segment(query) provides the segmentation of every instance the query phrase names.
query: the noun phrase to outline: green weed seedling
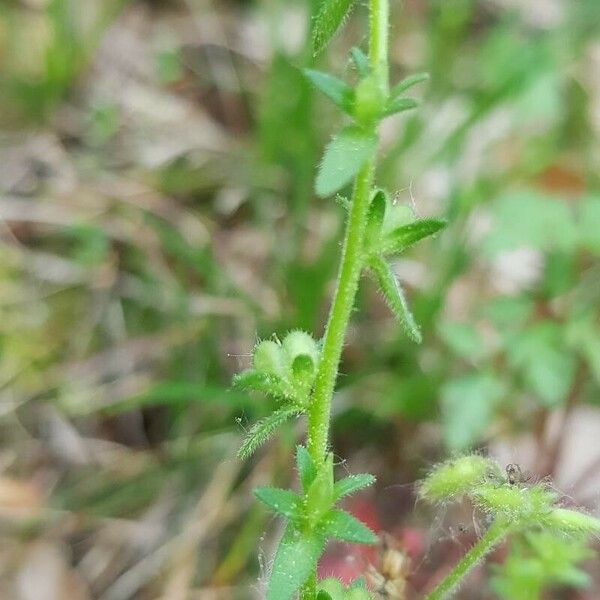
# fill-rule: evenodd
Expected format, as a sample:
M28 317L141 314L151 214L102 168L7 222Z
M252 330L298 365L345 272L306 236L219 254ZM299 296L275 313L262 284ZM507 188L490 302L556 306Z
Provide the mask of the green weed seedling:
M387 261L417 242L442 230L446 223L439 219L419 219L407 223L390 201L387 192L374 186L379 123L386 117L416 108L417 101L404 95L411 87L428 79L426 74L413 75L390 87L388 61L389 0L370 0L368 54L355 47L350 53L360 80L353 86L327 73L307 69L304 76L345 114L348 123L330 140L317 173L315 191L321 197L335 196L352 183L351 198L338 200L347 208L346 228L337 282L323 338L318 341L304 331L292 331L280 342L275 339L262 341L254 348L252 367L235 378L237 387L265 394L278 403L275 411L252 427L240 450L240 457L247 458L285 422L303 414L307 419L306 446L297 446L296 457L299 491L265 487L255 490L258 499L287 522L275 555L266 594L267 600L287 600L298 595L303 600L336 600L369 598L369 592L360 582L346 589L336 580L317 581L316 566L329 538L367 545L377 542L375 534L353 516L337 507L338 500L374 483L373 475L361 474L334 481L333 458L328 445L331 405L345 336L362 272L368 271L379 285L380 291L408 337L415 342L421 342L421 333L402 289ZM419 487L422 498L435 503L444 503L468 495L478 508L491 517L491 526L446 578L427 598L435 600L448 597L474 565L511 532L541 527L558 535L585 534L598 530L598 522L588 515L556 507L554 494L540 486L525 488L504 483L497 465L481 456L469 456L437 466ZM322 52L351 10L354 0L323 0L311 27L314 54Z

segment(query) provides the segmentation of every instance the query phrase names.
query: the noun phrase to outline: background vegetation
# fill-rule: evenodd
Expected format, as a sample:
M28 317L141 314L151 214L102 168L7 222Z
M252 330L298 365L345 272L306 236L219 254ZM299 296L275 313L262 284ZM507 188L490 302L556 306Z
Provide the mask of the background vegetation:
M298 421L248 462L234 458L246 427L272 410L266 400L229 389L232 374L247 366L256 339L298 327L321 333L338 260L344 207L313 196L315 165L339 117L298 70L312 62L306 37L309 0L183 0L177 1L11 0L0 4L0 425L3 443L0 455L0 595L8 600L259 598L276 532L266 510L252 502L251 488L267 483L288 486L294 445L304 426ZM429 0L404 2L402 12L394 2L391 57L394 80L417 71L429 71L432 80L420 88L422 109L385 123L379 180L393 193L399 213L446 216L449 227L393 264L406 289L424 337L420 347L408 342L373 286L363 286L344 355L333 423L334 450L350 462L352 472L375 472L378 483L346 507L376 530L389 532L413 561L406 594L426 588L472 543L479 525L468 507L430 510L416 503L413 485L433 462L466 448L483 448L503 464L517 463L536 478L552 476L558 489L594 513L600 488L599 412L600 364L600 143L600 9L597 0ZM537 538L520 540L505 559L501 551L461 589L460 598L519 598L525 576L533 597L595 599L600 592L597 557L584 571L569 566L588 555L581 546L555 547ZM319 67L352 77L346 49L363 42L365 12L360 6ZM329 549L320 570L351 580L378 560L374 552L339 546Z

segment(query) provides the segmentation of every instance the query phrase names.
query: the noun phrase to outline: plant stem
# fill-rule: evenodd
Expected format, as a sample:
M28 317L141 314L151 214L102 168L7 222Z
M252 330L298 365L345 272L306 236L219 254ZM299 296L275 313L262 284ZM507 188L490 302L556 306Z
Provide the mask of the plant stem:
M308 416L307 447L313 461L318 465L324 461L327 450L332 396L334 391L347 326L354 304L360 276L363 266L363 246L366 221L375 167L375 158L371 157L363 166L355 178L351 206L348 218L336 288L324 336L320 362ZM388 61L387 56L389 16L389 0L370 0L370 22L369 60L373 70L386 89L388 85Z
M438 585L430 594L426 596L425 600L443 600L449 596L473 567L477 565L514 527L515 525L501 519L497 519L488 529L485 533L450 572Z
M364 233L375 161L371 158L362 168L356 178L348 220L337 284L324 337L321 356L308 418L308 450L315 464L321 464L326 456L330 414L330 407L337 375L346 330L355 299L359 279L362 268L362 256Z

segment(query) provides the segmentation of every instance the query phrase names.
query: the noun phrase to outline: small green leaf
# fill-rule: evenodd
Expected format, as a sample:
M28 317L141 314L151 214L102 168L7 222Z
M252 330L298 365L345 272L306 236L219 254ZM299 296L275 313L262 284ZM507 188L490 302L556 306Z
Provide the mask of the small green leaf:
M249 431L246 438L238 451L238 455L241 459L245 459L252 454L273 435L276 429L293 416L301 413L303 411L298 407L285 407L275 411L270 415L254 424Z
M257 391L276 398L290 398L289 391L283 381L276 376L253 369L249 369L233 376L233 385L239 389Z
M323 590L321 590L317 593L316 600L334 600L331 595L327 592ZM341 598L343 599L343 595Z
M358 73L361 78L368 76L370 69L368 58L364 52L358 47L353 47L350 51L352 59L356 67Z
M337 106L346 113L352 114L354 92L351 87L341 80L329 74L314 70L308 69L304 69L304 73L314 86L322 92L326 96Z
M300 502L300 498L290 490L271 487L259 487L254 490L255 496L268 507L276 513L281 515L291 520L298 517L298 510Z
M332 509L325 517L321 524L323 532L327 537L331 537L339 540L354 543L373 544L377 543L378 539L376 535L365 525L350 514L340 509Z
M479 441L492 421L498 406L506 391L504 382L492 373L476 372L450 379L443 384L440 388L443 438L448 448L453 451L462 451Z
M418 101L412 98L397 98L389 101L386 105L383 111L382 116L389 116L397 113L402 112L413 109L418 107L419 105Z
M334 484L334 496L336 500L346 496L352 494L361 489L372 485L375 481L375 477L370 474L355 474L340 480Z
M354 176L375 151L377 140L376 136L357 127L350 126L343 129L327 146L320 167L316 182L316 191L319 196L324 197L331 195L351 181Z
M317 474L309 488L306 494L305 513L310 524L314 526L321 520L322 516L330 510L334 502L333 489L333 455L329 453L324 463L317 468Z
M400 253L412 245L421 240L436 233L445 227L447 223L444 220L427 218L418 220L395 229L387 233L382 240L376 251L383 254L395 254Z
M312 45L315 56L324 49L343 22L349 13L354 4L355 0L322 0L320 8L314 20L312 32Z
M416 343L421 343L422 337L418 326L409 308L403 292L389 264L379 256L372 256L368 262L369 268L376 278L382 293L389 307L396 317L403 328L407 336Z
M296 464L302 488L305 492L307 491L317 475L317 470L306 447L298 445L296 451Z
M429 74L424 72L420 72L409 76L405 78L393 87L390 93L390 98L396 99L404 92L415 85L422 82L429 80Z
M376 245L379 241L388 203L386 193L380 189L374 192L369 208L365 233L365 246L367 251Z
M266 597L269 600L289 600L304 583L315 568L324 546L324 541L322 537L312 532L298 530L293 523L288 523L275 555Z

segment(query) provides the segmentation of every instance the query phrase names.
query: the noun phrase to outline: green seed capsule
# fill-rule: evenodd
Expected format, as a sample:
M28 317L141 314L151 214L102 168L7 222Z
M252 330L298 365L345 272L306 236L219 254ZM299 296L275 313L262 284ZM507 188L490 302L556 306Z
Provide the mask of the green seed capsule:
M307 333L303 331L297 330L289 333L284 339L282 345L283 353L288 366L291 367L298 356L308 356L316 367L318 360L319 352L317 344L313 338Z
M470 455L448 461L436 467L432 471L421 483L419 493L421 497L432 502L439 502L452 499L467 493L474 487L482 483L490 471L496 471L497 467L494 462L479 455Z
M255 348L253 355L253 366L258 371L272 375L282 376L284 372L284 367L283 354L280 345L271 340L266 340L259 343Z

